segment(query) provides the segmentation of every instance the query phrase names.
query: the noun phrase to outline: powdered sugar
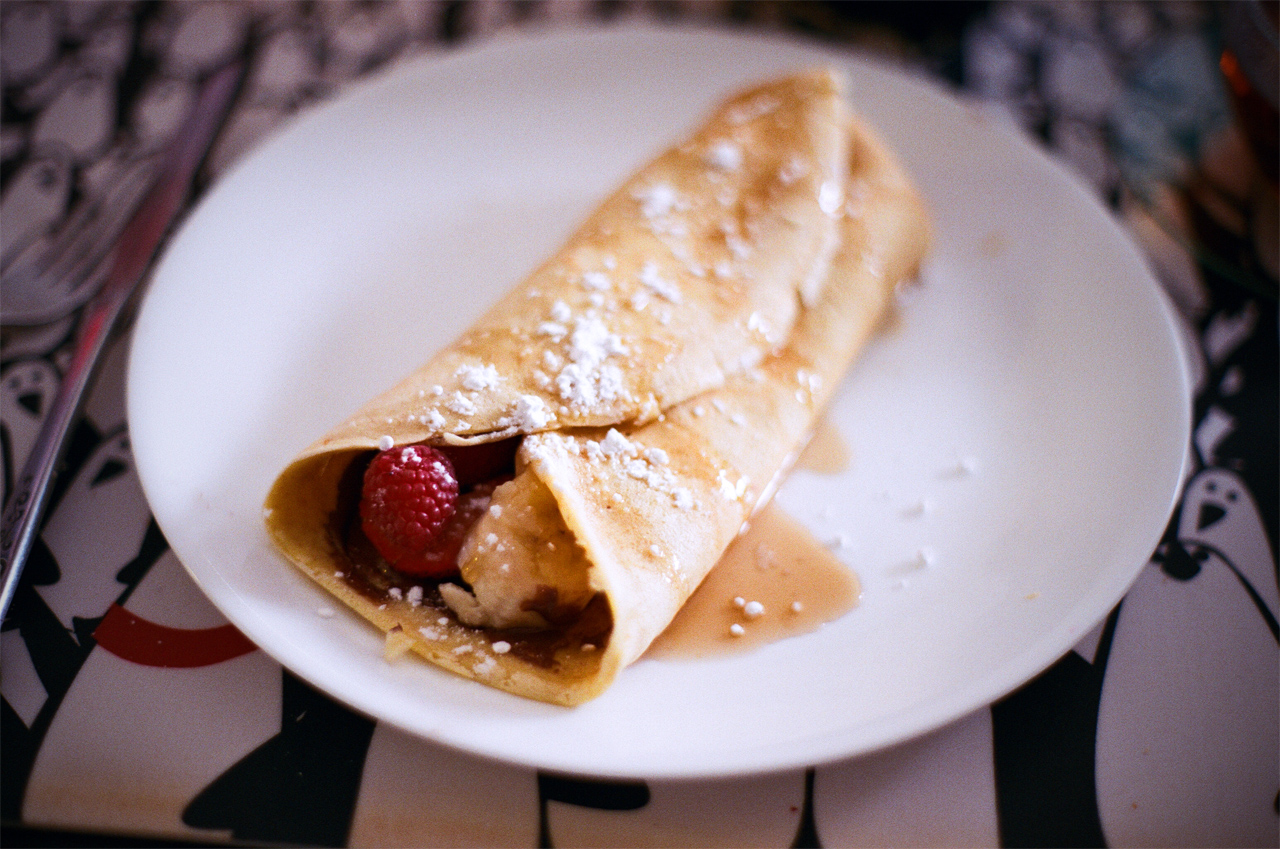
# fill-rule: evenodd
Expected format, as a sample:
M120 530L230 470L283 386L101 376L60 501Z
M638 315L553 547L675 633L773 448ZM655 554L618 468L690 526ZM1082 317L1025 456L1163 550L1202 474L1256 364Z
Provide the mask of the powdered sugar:
M678 484L678 480L670 465L670 457L666 451L658 447L644 446L629 438L615 428L610 428L603 439L597 440L586 439L581 441L571 438L567 443L582 453L590 461L595 463L616 464L627 477L642 482L656 491L671 496L672 502L678 509L687 510L696 506L692 490Z
M550 311L550 317L552 321L561 324L569 322L573 315L572 310L563 300L556 300L553 304Z
M809 171L808 163L803 159L798 156L793 156L786 161L781 167L778 174L779 180L785 185L789 185L794 183L806 175Z
M646 461L658 466L664 466L669 464L669 456L667 452L661 448L651 447L643 450L642 455Z
M552 419L552 414L541 397L533 395L521 395L514 403L511 416L514 426L522 431L527 432L544 428Z
M740 146L731 141L721 140L711 146L707 151L704 157L704 161L707 165L720 171L733 172L741 168L743 161L743 153Z
M473 415L478 411L478 407L473 400L465 395L460 391L455 391L452 397L445 403L445 407L451 411L460 415Z
M558 341L564 337L568 332L568 328L564 325L560 323L552 321L544 321L539 324L536 331L538 335L551 337L554 341Z
M740 475L736 480L731 480L727 471L722 469L717 473L717 486L722 496L728 500L741 501L745 496L749 483L749 478Z
M819 206L823 213L829 216L835 216L840 212L843 204L843 194L839 184L832 181L824 181L820 187L818 199Z
M599 404L613 401L622 396L624 383L621 369L615 364L607 362L610 358L625 355L628 351L618 334L612 332L598 315L590 314L575 319L567 351L568 362L560 370L554 381L558 393L562 400L572 408L589 409Z
M560 372L555 381L556 388L562 399L571 406L580 409L588 409L602 402L606 403L615 400L619 397L622 384L621 370L615 365L603 365L593 368L585 364L569 363Z
M747 102L736 104L729 112L727 117L733 124L743 124L773 112L781 106L781 102L777 97L770 94L759 94Z
M659 296L673 303L678 304L682 302L682 295L675 283L663 277L659 268L656 263L649 261L642 266L639 277L641 284Z
M588 454L592 453L590 447L596 445L600 453L608 457L615 457L620 456L633 457L637 455L639 450L628 438L616 429L611 428L607 433L605 438L598 443L588 440Z
M750 241L742 236L736 221L729 219L721 223L721 230L726 246L735 260L740 261L747 259L754 252ZM731 267L717 264L716 274L723 277L731 275Z
M598 316L588 315L577 320L571 337L568 355L571 362L593 367L614 355L626 354L627 350L618 335L610 330Z
M481 391L493 388L500 382L501 378L496 368L492 365L464 365L458 369L456 375L465 389L472 391Z
M637 189L633 195L640 204L642 213L646 218L651 219L667 215L677 207L678 197L673 187L666 183L660 182Z

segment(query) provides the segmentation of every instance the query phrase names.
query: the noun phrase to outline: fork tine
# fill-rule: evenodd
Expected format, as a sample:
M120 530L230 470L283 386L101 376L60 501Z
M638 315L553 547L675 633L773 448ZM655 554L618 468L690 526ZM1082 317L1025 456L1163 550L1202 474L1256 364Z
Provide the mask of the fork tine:
M79 229L72 233L65 245L54 245L51 249L54 255L48 266L48 274L67 273L86 262L95 265L111 250L118 236L154 179L154 169L135 168L117 187L87 210L82 222L74 222Z
M58 312L70 311L85 302L104 281L110 267L111 253L111 245L97 246L97 248L83 257L64 272L58 275L48 274L40 283L46 291L56 295Z
M90 196L71 209L57 225L49 227L45 232L35 235L21 246L12 246L5 249L3 256L3 270L6 276L10 270L20 262L28 266L34 265L38 268L46 268L77 236L83 232L88 221L102 202L102 198ZM35 259L31 259L31 250L33 245L41 245L40 251Z
M129 168L112 189L78 205L54 234L37 239L34 245L24 246L4 268L2 281L11 309L6 309L6 323L35 324L52 320L74 309L84 302L105 278L105 266L122 230L155 180L158 172L155 157L150 157ZM41 298L41 293L49 293L53 299Z
M147 190L156 178L156 161L152 158L143 161L128 170L113 188L78 208L68 219L62 231L67 236L56 241L50 249L55 256L82 255L93 250L92 246L99 244L105 239L109 245L125 224Z

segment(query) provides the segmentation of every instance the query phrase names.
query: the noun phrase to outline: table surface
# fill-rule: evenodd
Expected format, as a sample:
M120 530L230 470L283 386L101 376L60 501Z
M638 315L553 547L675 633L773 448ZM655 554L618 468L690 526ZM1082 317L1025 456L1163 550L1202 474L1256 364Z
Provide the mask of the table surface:
M1079 176L1131 231L1179 311L1196 386L1190 474L1163 538L1125 599L1070 653L1012 695L922 738L861 758L775 774L710 781L602 781L492 763L421 741L356 714L309 687L240 637L191 583L150 516L132 464L122 396L128 333L112 345L73 438L48 517L0 640L3 749L0 802L5 845L134 845L141 841L344 846L797 845L1276 845L1280 839L1280 638L1277 627L1277 423L1276 194L1249 157L1219 73L1221 7L1182 3L909 4L571 2L205 3L6 3L1 11L3 251L55 228L88 204L118 202L119 188L153 165L201 78L231 56L248 51L252 72L197 183L200 190L289 117L402 56L456 52L505 32L657 21L770 32L870 54L931 76L1020 125ZM0 427L5 493L9 491L67 364L75 312L37 327L5 326L0 353ZM159 658L120 636L123 627L161 631L176 647Z

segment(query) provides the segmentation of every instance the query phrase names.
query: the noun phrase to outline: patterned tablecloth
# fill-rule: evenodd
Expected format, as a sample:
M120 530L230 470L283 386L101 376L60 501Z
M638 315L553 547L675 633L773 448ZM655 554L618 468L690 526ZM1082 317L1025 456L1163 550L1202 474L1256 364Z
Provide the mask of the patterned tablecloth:
M857 4L705 2L407 2L6 3L0 8L4 262L88 208L117 209L144 183L204 74L253 43L250 76L199 181L204 187L284 120L364 74L411 55L459 50L504 31L656 20L775 32L872 53L923 72L1008 116L1073 169L1132 231L1177 306L1186 331L1196 386L1190 477L1162 540L1123 602L1074 650L1013 695L933 733L872 756L779 774L699 782L606 782L490 763L410 737L351 712L291 675L240 636L194 587L151 518L132 465L122 394L127 335L113 345L77 430L41 537L2 633L2 809L6 844L104 843L108 839L325 845L1078 845L1277 846L1280 779L1280 654L1277 629L1277 341L1274 111L1268 179L1251 156L1220 71L1227 6L1144 3ZM35 326L4 325L0 398L5 493L34 438L69 355L73 311Z

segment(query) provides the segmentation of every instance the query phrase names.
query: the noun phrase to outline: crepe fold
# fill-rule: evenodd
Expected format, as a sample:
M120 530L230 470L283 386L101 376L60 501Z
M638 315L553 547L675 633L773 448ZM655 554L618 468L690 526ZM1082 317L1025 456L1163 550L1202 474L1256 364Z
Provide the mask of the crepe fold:
M559 252L512 290L451 345L303 452L280 475L267 498L265 523L288 560L387 634L389 656L409 650L446 669L522 696L570 706L596 697L660 634L786 472L843 374L891 306L896 285L915 276L928 247L929 228L922 202L901 166L865 123L848 113L838 75L824 68L769 82L728 98L693 134L643 167L590 215ZM442 582L414 581L382 563L354 529L362 470L377 450L419 443L441 446L465 463L468 451L511 459L488 485L459 557L462 577Z

